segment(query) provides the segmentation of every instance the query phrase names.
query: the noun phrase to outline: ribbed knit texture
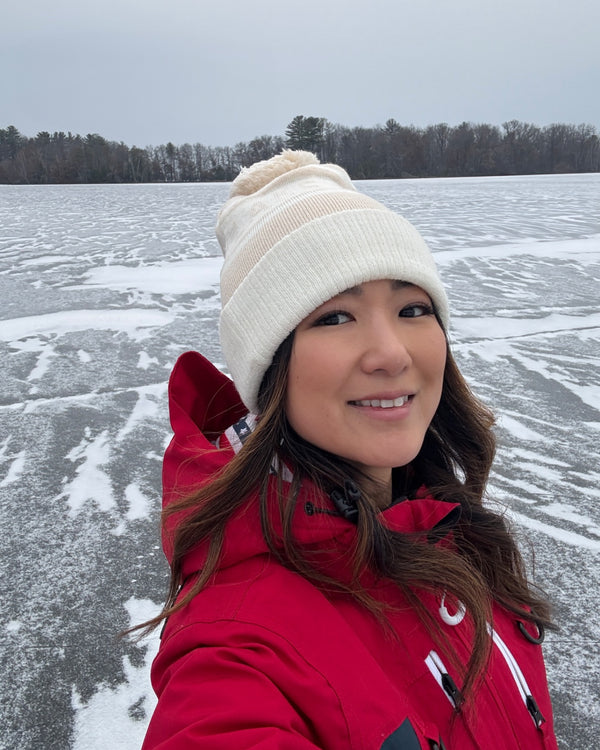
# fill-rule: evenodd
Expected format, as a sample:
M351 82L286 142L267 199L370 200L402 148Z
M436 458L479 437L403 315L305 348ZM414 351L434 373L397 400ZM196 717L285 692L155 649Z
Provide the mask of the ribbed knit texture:
M239 393L249 409L255 412L259 386L278 346L297 325L318 306L344 290L368 281L390 278L409 282L424 288L446 328L448 321L447 300L431 254L423 239L411 224L373 199L357 192L347 174L336 165L319 165L311 154L287 151L281 156L254 165L240 175L241 192L233 181L232 196L219 215L217 233L225 258L221 276L222 309L220 331L223 354ZM258 185L257 192L247 192Z

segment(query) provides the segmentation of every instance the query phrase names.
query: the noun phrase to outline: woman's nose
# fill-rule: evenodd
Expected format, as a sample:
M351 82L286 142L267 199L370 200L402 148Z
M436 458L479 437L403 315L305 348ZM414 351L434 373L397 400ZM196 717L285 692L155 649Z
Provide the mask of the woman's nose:
M407 368L412 362L407 341L399 321L396 318L393 322L379 321L364 331L363 345L364 349L361 359L361 365L363 370L368 373L373 373L379 371L384 372L389 375L397 375Z

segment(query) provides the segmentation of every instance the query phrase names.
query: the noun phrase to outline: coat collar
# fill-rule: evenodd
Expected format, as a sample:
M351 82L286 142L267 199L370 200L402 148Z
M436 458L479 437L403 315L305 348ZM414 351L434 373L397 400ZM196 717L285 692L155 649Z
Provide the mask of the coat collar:
M169 407L174 436L166 451L163 466L164 505L189 493L208 480L231 459L243 441L247 425L251 429L252 423L232 381L197 352L188 352L180 357L173 371L169 384ZM305 481L300 489L292 525L295 542L308 553L315 552L314 558L322 559L329 574L346 579L357 530L355 525L340 515L330 497L321 492L309 481ZM392 531L409 534L423 534L423 541L431 541L445 535L457 520L460 510L459 505L437 501L422 487L414 499L396 503L381 513L381 521ZM228 523L220 564L222 570L252 557L268 554L269 550L262 534L258 496L254 493L233 515ZM276 480L273 476L268 493L269 512L275 543L283 537L278 508ZM202 569L206 559L207 545L202 544L188 554L183 565L184 578ZM165 552L170 561L172 553L168 532L177 522L177 516L173 516L163 536ZM242 418L241 429L233 428ZM284 482L284 493L291 486Z

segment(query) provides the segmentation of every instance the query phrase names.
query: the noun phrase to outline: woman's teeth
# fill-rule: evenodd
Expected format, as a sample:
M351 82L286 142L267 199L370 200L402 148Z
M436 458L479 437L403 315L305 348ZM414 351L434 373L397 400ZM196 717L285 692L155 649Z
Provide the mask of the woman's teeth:
M364 400L351 402L359 406L387 408L398 407L403 406L408 401L409 397L407 396L403 396L393 399L380 399Z

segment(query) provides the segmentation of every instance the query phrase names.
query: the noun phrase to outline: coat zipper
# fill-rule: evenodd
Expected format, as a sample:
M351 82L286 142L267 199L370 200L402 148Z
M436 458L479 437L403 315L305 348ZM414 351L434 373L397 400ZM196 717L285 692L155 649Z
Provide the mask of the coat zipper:
M536 728L540 729L545 720L532 694L524 675L511 651L495 630L488 623L488 631L494 643L498 648L508 667L514 680L524 704L533 719Z
M440 686L453 707L458 710L463 702L463 697L459 689L454 681L450 676L440 657L436 652L431 650L425 660L425 663L436 681Z

